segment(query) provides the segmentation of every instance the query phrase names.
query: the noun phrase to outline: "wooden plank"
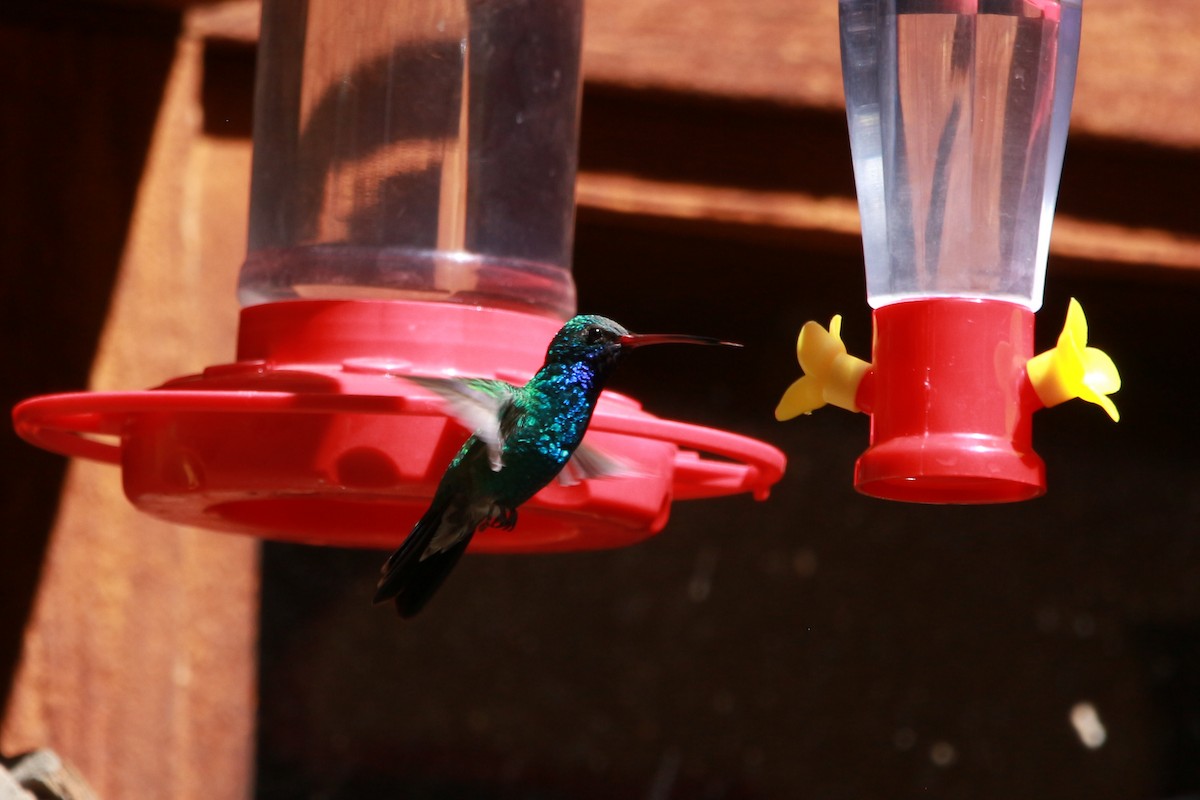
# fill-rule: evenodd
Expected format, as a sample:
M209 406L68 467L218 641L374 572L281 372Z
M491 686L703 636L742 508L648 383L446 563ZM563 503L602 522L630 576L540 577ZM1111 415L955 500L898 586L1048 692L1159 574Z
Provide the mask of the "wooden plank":
M583 209L630 217L651 218L661 222L695 226L697 232L756 240L786 240L827 249L858 251L861 246L858 204L852 198L820 197L801 192L748 190L739 188L664 182L624 175L582 174L578 184L578 202ZM1076 261L1156 271L1165 277L1183 271L1200 270L1200 238L1155 229L1135 228L1060 215L1056 216L1051 243L1052 255Z
M583 64L588 81L771 101L789 105L836 107L842 104L836 0L709 0L691 4L682 0L588 0Z
M105 35L94 35L92 16L73 31L30 13L32 25L12 18L13 6L0 6L0 153L0 187L0 241L4 242L5 279L0 285L0 315L7 372L0 393L4 409L29 396L78 388L86 383L116 270L161 94L161 78L171 61L177 20L164 24L160 14L140 15L128 25L109 24ZM0 692L6 695L12 682L65 467L61 458L28 446L9 429L0 439L0 520L6 533L0 540Z
M74 765L104 800L152 797L191 798L251 796L256 679L257 543L253 540L179 528L140 514L123 497L118 470L91 462L71 463L0 737L0 749L7 754L47 746ZM206 140L200 137L201 42L186 37L178 43L140 183L108 317L91 374L92 390L140 389L232 357L237 307L233 294L236 272L244 253L249 143L245 140ZM92 47L95 63L78 65L79 95L89 98L111 82L137 81L141 77L112 70L103 47ZM121 120L122 106L99 104L91 111ZM44 274L44 291L62 291L55 274ZM34 220L30 224L57 226L61 220ZM103 295L84 298L87 303L105 303ZM63 181L57 191L72 192L72 182Z
M667 91L770 101L793 106L836 108L843 106L836 0L587 0L583 67L588 82ZM1132 3L1127 0L1086 0L1072 129L1077 133L1187 147L1200 146L1200 115L1194 113L1195 98L1200 95L1200 5L1191 0L1163 0L1153 3ZM202 9L197 19L210 35L249 43L257 38L257 0L231 0Z
M671 0L588 0L584 62L588 84L579 198L582 209L679 223L710 216L720 229L736 236L784 237L827 244L855 234L857 222L845 140L837 33L837 4L831 0L708 0L700 4ZM1174 0L1152 6L1109 0L1089 0L1085 13L1082 51L1069 154L1053 248L1055 255L1128 267L1151 265L1166 274L1197 268L1196 242L1200 225L1194 212L1172 200L1171 177L1196 165L1188 149L1200 144L1200 120L1190 99L1200 95L1200 4ZM196 35L251 44L257 37L258 0L235 0L197 9L188 19ZM1126 201L1134 190L1144 199L1136 205Z
M702 4L685 0L589 0L583 64L588 81L771 101L784 104L828 108L843 106L835 0L705 0ZM1200 115L1194 112L1196 97L1200 96L1200 5L1192 0L1133 3L1123 0L1086 0L1073 118L1073 132L1184 147L1200 146Z
M743 101L664 95L654 91L592 86L585 96L577 199L581 212L615 213L632 222L694 228L698 233L746 239L787 240L801 247L860 249L858 216L844 116L837 110L818 111ZM1082 136L1069 144L1051 251L1056 257L1165 277L1200 268L1199 235L1195 210L1161 187L1170 187L1179 175L1200 169L1200 158L1189 152ZM1133 191L1139 202L1128 202Z

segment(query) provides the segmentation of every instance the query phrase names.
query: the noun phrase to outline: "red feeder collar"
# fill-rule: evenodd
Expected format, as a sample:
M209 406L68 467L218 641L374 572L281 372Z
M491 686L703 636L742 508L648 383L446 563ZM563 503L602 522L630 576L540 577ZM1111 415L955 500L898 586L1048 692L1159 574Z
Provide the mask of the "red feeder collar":
M856 464L855 486L865 494L887 499L934 503L990 503L1023 500L1045 493L1045 465L1032 449L1032 413L1041 406L1026 377L1025 364L1033 354L1034 312L1019 304L981 299L941 298L897 303L876 309L872 367L859 389L855 402L871 415L871 445Z
M242 311L237 362L171 381L152 391L53 395L29 399L13 409L17 432L28 441L57 452L121 464L125 493L139 509L175 523L305 543L386 548L395 546L424 511L443 470L468 434L443 412L440 401L401 376L459 374L524 382L541 365L547 343L560 325L556 320L516 312L450 304L397 301L292 301L250 307ZM516 531L482 530L472 542L476 551L519 552L595 549L632 544L663 529L672 501L750 492L762 500L782 475L786 459L778 449L747 437L654 417L630 397L604 392L588 433L597 445L635 466L637 477L588 481L570 488L551 484L522 508Z

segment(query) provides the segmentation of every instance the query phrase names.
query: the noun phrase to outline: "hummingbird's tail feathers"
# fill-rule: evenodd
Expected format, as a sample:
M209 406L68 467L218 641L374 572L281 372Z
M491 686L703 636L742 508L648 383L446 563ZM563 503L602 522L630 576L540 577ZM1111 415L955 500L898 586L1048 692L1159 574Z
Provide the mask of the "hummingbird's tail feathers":
M411 618L423 609L452 570L467 547L471 537L469 535L450 549L436 553L419 562L419 567L395 599L397 610L400 616L405 619Z
M440 523L441 511L435 514L431 508L420 520L398 548L392 552L383 566L373 603L379 604L393 598L401 589L415 568L422 554L427 548L436 533Z
M374 598L374 603L378 604L394 599L400 615L405 618L413 616L423 608L457 562L470 540L473 529L469 530L461 540L443 550L431 551L430 548L445 522L445 512L449 503L436 501L420 520L397 550L393 552L384 565Z

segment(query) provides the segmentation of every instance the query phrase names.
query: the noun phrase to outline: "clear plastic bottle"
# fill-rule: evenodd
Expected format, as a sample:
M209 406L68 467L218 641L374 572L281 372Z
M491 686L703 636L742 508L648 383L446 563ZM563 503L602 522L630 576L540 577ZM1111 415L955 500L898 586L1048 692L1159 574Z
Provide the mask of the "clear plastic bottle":
M1036 310L1041 306L1049 237L1065 145L1079 43L1082 0L839 0L844 85L865 252L868 300L876 308L911 298L965 297L1007 300Z
M240 277L239 298L244 306L289 299L422 299L474 304L565 317L574 312L575 298L570 268L577 156L582 0L372 0L368 2L264 0L259 55L249 253Z

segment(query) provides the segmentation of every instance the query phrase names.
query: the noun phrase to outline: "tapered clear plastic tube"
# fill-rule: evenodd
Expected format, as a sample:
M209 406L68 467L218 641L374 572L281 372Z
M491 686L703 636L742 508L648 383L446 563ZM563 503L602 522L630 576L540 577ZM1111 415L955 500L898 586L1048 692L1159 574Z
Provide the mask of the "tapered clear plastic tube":
M864 244L868 299L874 308L903 300L944 296L1004 299L1036 310L1041 306L1050 231L1061 171L1079 47L1081 0L839 0L843 77Z
M244 306L290 299L423 299L515 309L562 318L574 313L575 295L570 269L577 156L582 0L264 0L256 95L249 253L240 277L239 298Z

